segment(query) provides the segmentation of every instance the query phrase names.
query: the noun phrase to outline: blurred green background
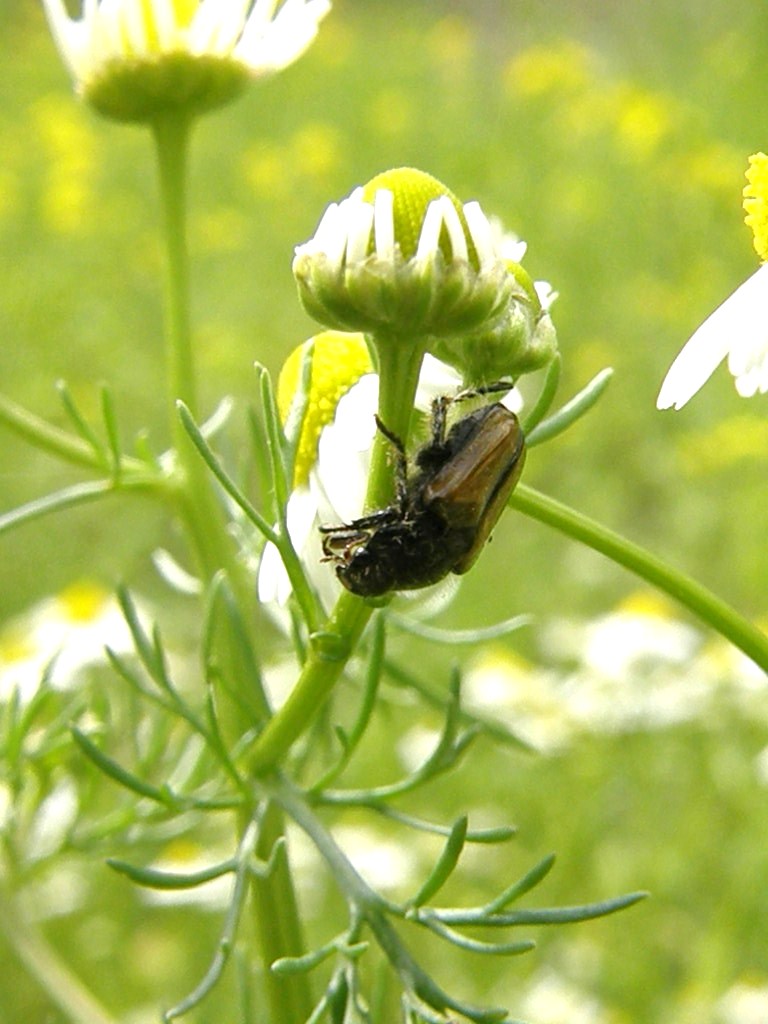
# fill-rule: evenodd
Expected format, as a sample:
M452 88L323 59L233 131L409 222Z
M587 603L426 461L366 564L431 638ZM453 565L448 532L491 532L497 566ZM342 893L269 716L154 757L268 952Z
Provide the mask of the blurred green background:
M688 571L751 617L767 615L766 474L768 397L740 400L724 368L681 413L657 413L654 400L667 366L695 326L757 266L739 203L747 155L768 145L768 6L761 0L535 3L524 0L337 0L312 50L294 66L198 125L191 178L194 313L207 409L224 394L255 400L255 358L277 371L289 350L315 330L297 302L290 266L293 246L311 235L324 206L387 167L410 163L431 172L465 200L475 198L529 243L525 266L561 293L553 312L564 360L563 398L606 365L615 367L615 380L596 410L565 436L530 453L525 480L628 535ZM651 888L654 900L622 917L588 926L587 960L567 961L575 932L541 937L543 949L502 969L521 985L547 962L568 968L600 1002L589 1020L621 1024L731 1024L718 1000L736 983L768 984L766 793L753 761L766 742L764 723L732 709L661 731L591 736L546 759L479 754L468 786L497 802L522 830L516 871L553 848L561 855L545 899L577 902L635 888ZM157 449L165 444L157 199L148 135L102 121L74 99L36 3L0 3L0 333L0 385L4 392L57 424L65 421L53 384L64 378L83 409L97 415L101 380L114 387L125 437L146 427ZM467 626L528 610L540 617L598 615L636 588L622 571L522 517L507 516L442 624ZM147 555L168 539L163 518L143 505L116 502L39 522L0 539L0 622L83 575L109 585L124 577L152 589ZM81 945L76 965L119 1013L185 990L180 974L199 971L217 926L205 916L190 964L177 954L189 914L141 909L120 881L108 879L98 917L114 949L131 942L107 986L98 942ZM73 475L5 433L0 448L0 512L72 481ZM8 954L0 963L0 1020L54 1022L60 1019ZM57 920L53 934L64 945L88 931L90 918L83 913ZM158 976L139 972L141 942L160 948ZM455 812L454 797L434 796L439 813Z

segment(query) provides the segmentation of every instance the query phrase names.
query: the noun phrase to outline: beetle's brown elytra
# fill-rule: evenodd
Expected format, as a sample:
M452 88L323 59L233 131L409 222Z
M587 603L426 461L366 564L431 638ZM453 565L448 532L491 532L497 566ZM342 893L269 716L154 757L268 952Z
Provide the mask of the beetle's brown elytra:
M493 403L470 412L446 431L448 406L467 397L511 389L511 383L499 382L484 388L434 400L431 440L415 454L416 469L410 476L403 442L376 418L379 430L391 441L396 453L396 500L392 505L340 526L321 526L325 558L335 563L337 576L347 589L362 597L377 597L394 590L420 588L442 580L449 572L463 574L474 564L497 522L521 474L525 456L524 436L516 415L500 403Z

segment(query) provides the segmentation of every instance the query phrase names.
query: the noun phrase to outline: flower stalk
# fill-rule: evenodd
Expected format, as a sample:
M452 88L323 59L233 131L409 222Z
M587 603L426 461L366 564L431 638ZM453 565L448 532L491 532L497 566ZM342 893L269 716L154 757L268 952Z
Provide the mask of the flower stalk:
M191 335L189 303L189 260L187 240L187 172L189 144L192 124L191 118L184 111L174 111L157 117L152 124L158 167L166 253L166 325L169 396L171 400L172 427L177 443L181 437L174 404L179 400L183 401L193 415L197 415L196 377Z
M324 629L311 637L310 654L294 687L285 703L269 722L252 750L250 768L255 775L264 775L279 764L290 748L308 726L335 686L373 612L373 605L347 591L342 591ZM414 338L377 338L374 346L379 363L379 393L378 416L396 436L407 439L424 348ZM392 502L394 494L394 464L391 458L391 443L379 430L374 440L366 500L367 509L383 508Z
M521 484L517 487L510 500L511 506L532 518L544 523L598 551L667 594L724 637L768 674L768 637L725 602L699 583L636 544L586 516L549 497Z
M307 659L297 681L284 704L269 721L250 752L249 769L256 776L267 776L281 761L294 743L311 723L336 684L356 646L373 611L373 606L345 590L340 596L324 630L312 636Z
M377 341L375 348L378 360L379 386L378 417L390 431L406 443L409 435L416 390L425 349L417 338L401 337ZM366 508L370 510L385 507L392 502L394 494L394 466L391 456L391 442L378 430L374 440L366 500Z
M166 254L167 399L176 459L176 489L179 505L204 582L209 586L223 569L230 584L240 617L255 650L254 624L257 612L255 595L228 534L224 510L213 490L212 481L178 411L179 402L194 416L198 404L197 383L190 319L186 189L191 118L182 112L171 112L155 119L153 129L158 163ZM298 977L272 980L269 966L279 957L301 954L301 928L290 870L284 857L270 879L253 881L254 928L257 933L272 1019L291 1024L304 1024L311 1005L306 978ZM256 693L261 722L269 718L269 705L260 680L250 673L248 681L243 678L244 667L230 621L222 618L217 634L215 655L223 678L238 686L249 685ZM282 815L277 807L267 808L265 829L260 837L260 852L272 847L282 833ZM232 734L238 738L258 723L249 720L239 700L227 701Z

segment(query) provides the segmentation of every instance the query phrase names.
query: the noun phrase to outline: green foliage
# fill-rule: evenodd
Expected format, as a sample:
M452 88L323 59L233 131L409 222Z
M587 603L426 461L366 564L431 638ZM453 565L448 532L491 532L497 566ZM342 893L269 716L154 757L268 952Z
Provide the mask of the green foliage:
M385 165L426 165L463 195L471 190L529 243L528 264L562 293L553 311L564 358L561 392L589 405L611 365L616 374L596 413L529 456L525 479L673 558L741 608L764 616L768 552L764 543L765 397L744 406L724 372L681 414L661 416L652 407L664 370L693 327L753 268L739 203L746 155L763 146L768 19L759 3L625 5L434 4L339 2L306 59L199 126L193 149L193 291L206 414L223 393L271 409L267 376L244 372L257 359L273 372L291 348L313 330L299 309L289 268L293 245L311 235L321 207ZM332 756L304 764L308 795L277 787L274 799L319 840L352 814L383 848L394 827L407 826L416 878L404 870L383 902L355 884L341 889L351 912L346 930L332 936L327 922L344 920L331 880L346 876L342 851L326 876L315 859L299 878L311 953L276 962L275 974L319 973L330 1021L365 1020L361 986L389 1021L397 1011L391 982L381 981L365 923L408 980L406 1013L443 1021L435 1006L451 1006L475 1020L499 1019L473 1005L510 1004L543 979L546 962L578 997L593 998L592 1022L724 1021L723 994L739 983L765 984L765 850L759 826L765 796L757 759L765 743L765 716L725 691L708 710L664 727L586 733L542 758L527 757L520 731L448 690L453 652L431 647L430 627L393 621L388 646L374 629L362 688L344 678L334 713L319 722L314 737ZM195 1020L260 1019L250 966L221 974L234 954L245 887L279 870L284 846L256 851L247 828L234 851L227 845L247 790L243 773L253 736L228 754L227 687L215 651L205 646L201 665L181 665L123 592L134 652L111 651L112 674L90 668L70 691L44 685L30 702L0 704L1 783L12 811L3 817L2 858L17 897L32 901L43 932L118 1019L143 1021L189 991L167 1020L208 996ZM174 636L188 609L143 569L148 551L178 544L161 519L100 501L117 484L162 495L168 486L159 455L169 443L157 373L161 317L154 181L145 137L98 121L73 102L39 17L17 5L0 11L4 36L0 242L6 255L0 299L2 389L45 420L49 450L100 476L80 483L15 439L2 444L2 512L21 504L26 524L4 538L0 616L8 618L87 571L108 583L133 568L140 591L163 601L162 631ZM627 592L625 575L509 512L446 621L472 643L492 638L477 627L493 593L495 619L526 613L595 614ZM251 501L244 456L182 410L184 429L247 524L272 530ZM9 1022L64 1018L7 951L0 995ZM70 779L79 813L37 858L43 801ZM602 895L641 888L655 895L643 908L558 936L542 926L617 910L635 897L601 903ZM392 745L417 723L440 737L428 756L405 772ZM210 638L215 615L240 629L221 580L200 633ZM247 666L251 680L274 671L275 631L261 621L262 663ZM527 630L495 643L552 661ZM187 903L159 907L121 875L148 889L191 896ZM490 942L477 926L526 927L525 938ZM421 965L471 1002L452 1004L425 980ZM511 965L477 953L524 953L532 933L541 950ZM546 903L566 910L531 909L530 890L541 883ZM305 623L317 624L313 596L299 589ZM556 414L536 427L540 441L562 429ZM203 898L218 878L229 884L210 907ZM429 822L413 793L423 784L429 796ZM510 852L510 816L518 822L520 852ZM497 892L513 862L521 878ZM54 506L66 511L53 531L47 516ZM158 712L138 728L146 699ZM253 434L275 431L269 412ZM461 761L460 793L448 774ZM430 906L444 891L452 906Z

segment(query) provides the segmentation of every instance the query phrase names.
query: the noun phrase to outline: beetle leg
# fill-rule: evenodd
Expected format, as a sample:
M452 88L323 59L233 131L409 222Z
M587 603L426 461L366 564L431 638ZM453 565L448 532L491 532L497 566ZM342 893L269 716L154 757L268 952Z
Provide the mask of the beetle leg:
M448 407L455 400L447 396L441 396L434 399L432 403L432 444L441 447L444 445L446 434L447 411Z
M514 388L514 382L501 380L485 385L480 385L460 392L448 401L456 402L476 397L503 392L508 392Z
M378 430L390 441L395 451L395 488L397 505L401 512L405 510L407 499L407 458L403 442L394 432L390 431L376 414L375 419Z
M321 524L318 528L321 533L330 534L336 533L340 534L355 533L366 531L399 519L400 515L398 508L392 506L374 512L354 520L350 523L330 526Z
M348 561L350 556L354 549L367 540L369 535L366 530L349 527L320 527L321 531L325 534L322 539L323 561L344 562Z

